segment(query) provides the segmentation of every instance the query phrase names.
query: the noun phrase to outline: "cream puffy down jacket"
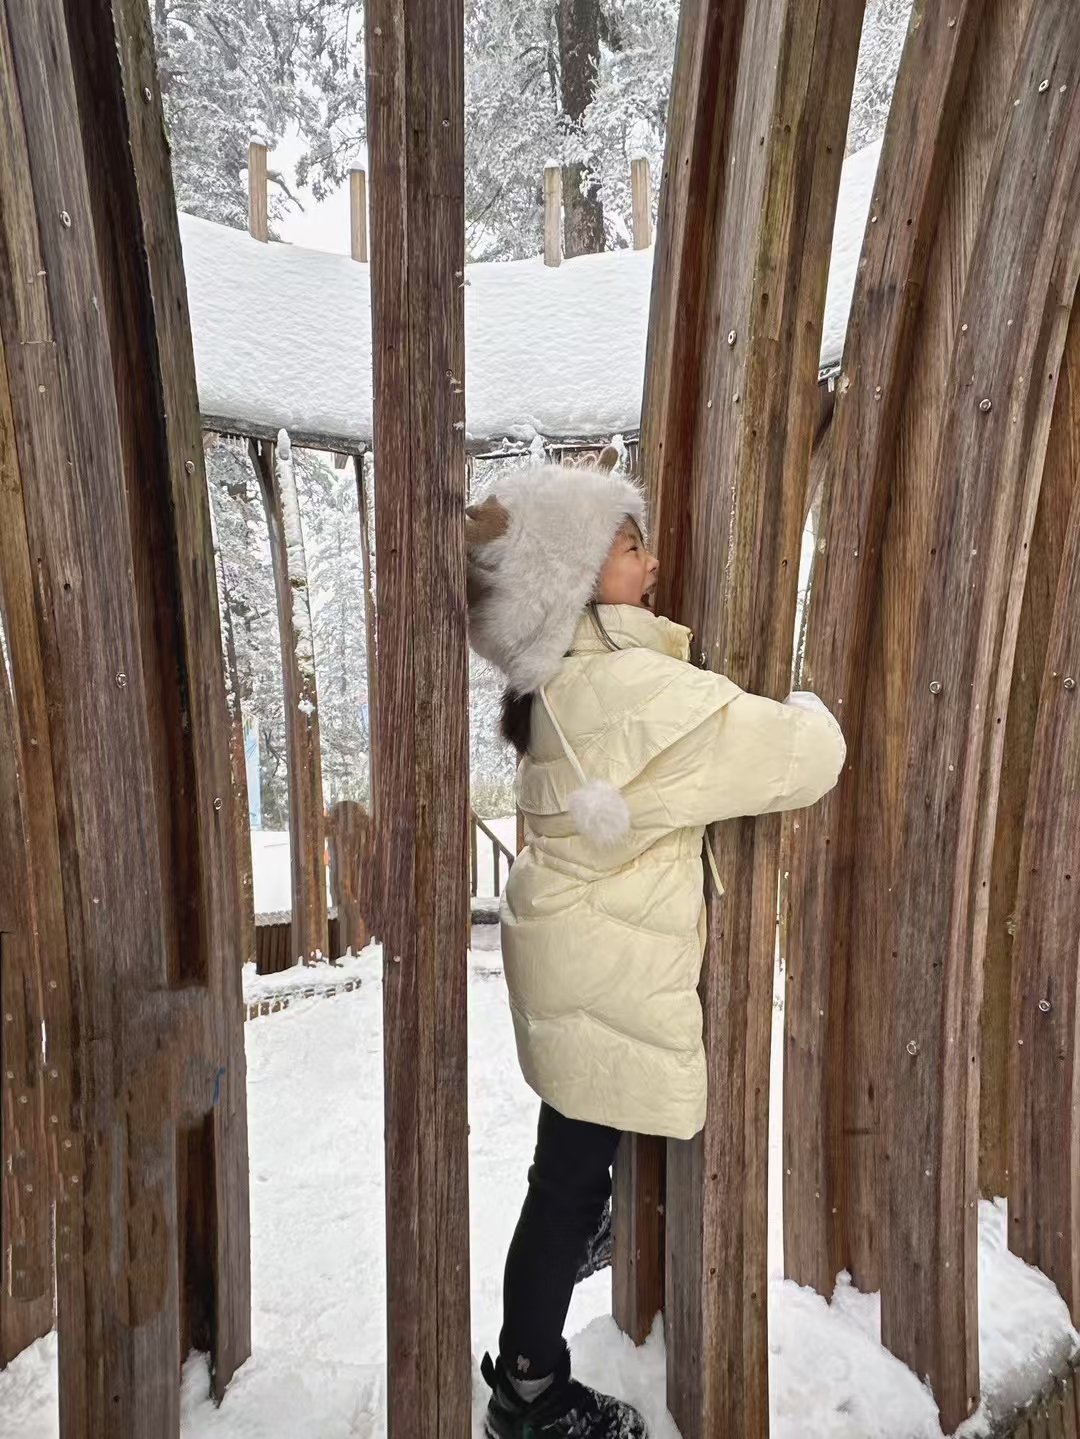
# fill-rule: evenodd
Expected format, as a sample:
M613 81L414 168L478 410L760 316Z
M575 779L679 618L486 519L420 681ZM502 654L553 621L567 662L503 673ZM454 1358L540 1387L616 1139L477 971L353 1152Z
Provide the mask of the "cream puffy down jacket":
M686 1139L704 1126L706 1074L698 984L705 934L702 850L706 823L809 806L834 787L846 755L841 729L824 708L803 708L744 693L725 677L689 665L689 631L643 608L604 605L598 613L618 650L610 651L587 614L579 624L572 650L545 691L562 739L540 700L534 706L530 752L518 768L516 789L528 840L508 879L502 910L502 947L520 1061L528 1084L562 1115L624 1130ZM567 800L581 781L563 747L566 740L589 780L606 780L621 790L630 812L630 832L613 848L601 849L575 831Z

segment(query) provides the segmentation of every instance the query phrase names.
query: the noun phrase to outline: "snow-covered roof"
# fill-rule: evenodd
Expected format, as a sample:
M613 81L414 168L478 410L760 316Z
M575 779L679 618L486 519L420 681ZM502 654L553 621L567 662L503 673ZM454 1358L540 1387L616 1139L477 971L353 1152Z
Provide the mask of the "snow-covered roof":
M272 436L285 426L299 443L334 449L368 446L372 439L371 321L368 267L343 256L255 240L243 232L182 214L181 227L201 409L206 427ZM472 450L508 440L596 438L636 430L639 426L653 252L618 251L575 259L550 269L538 258L514 263L472 265L466 271L466 440ZM880 148L876 144L844 162L820 355L823 368L839 363Z

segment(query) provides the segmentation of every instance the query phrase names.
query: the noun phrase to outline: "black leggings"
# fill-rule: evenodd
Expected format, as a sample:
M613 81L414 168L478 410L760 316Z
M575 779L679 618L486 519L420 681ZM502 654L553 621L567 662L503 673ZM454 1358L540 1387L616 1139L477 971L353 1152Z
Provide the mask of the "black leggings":
M555 1371L564 1350L563 1330L580 1263L612 1192L610 1172L621 1136L618 1131L595 1124L566 1119L545 1103L541 1108L534 1162L529 1173L529 1189L507 1259L504 1283L504 1324L500 1340L500 1355L510 1377L534 1379L545 1377Z

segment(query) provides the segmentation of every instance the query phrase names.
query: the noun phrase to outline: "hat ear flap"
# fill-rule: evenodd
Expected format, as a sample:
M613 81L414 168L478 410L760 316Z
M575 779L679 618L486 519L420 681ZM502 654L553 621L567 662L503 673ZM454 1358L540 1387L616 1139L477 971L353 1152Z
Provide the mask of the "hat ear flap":
M505 534L510 524L510 514L499 501L496 496L491 495L481 505L468 507L466 511L465 539L467 549L472 549L489 543Z

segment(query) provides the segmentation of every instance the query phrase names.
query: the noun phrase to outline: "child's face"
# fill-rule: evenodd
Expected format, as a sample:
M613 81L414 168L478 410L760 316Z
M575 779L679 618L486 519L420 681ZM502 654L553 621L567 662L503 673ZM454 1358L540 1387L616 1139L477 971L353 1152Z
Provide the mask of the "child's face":
M659 561L647 551L637 524L628 518L618 532L600 573L596 598L602 604L620 604L650 608L658 574Z

